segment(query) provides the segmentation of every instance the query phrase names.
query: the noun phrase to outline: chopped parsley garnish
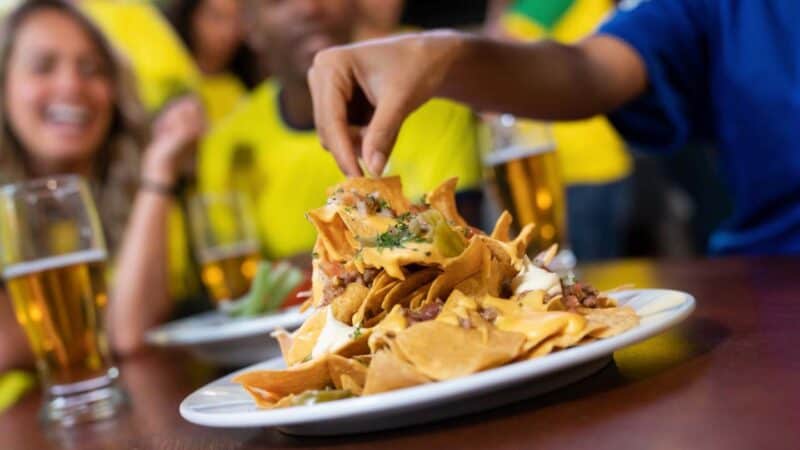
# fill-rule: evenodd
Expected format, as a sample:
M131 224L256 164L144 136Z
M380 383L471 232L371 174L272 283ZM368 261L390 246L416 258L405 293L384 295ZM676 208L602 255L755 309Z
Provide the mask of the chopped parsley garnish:
M361 323L357 323L359 324L356 324L354 329L352 333L350 334L350 338L353 340L357 339L362 336L361 325Z
M407 222L399 222L387 231L378 235L375 240L376 247L380 249L388 249L392 248L403 247L406 242L426 242L425 238L411 231Z

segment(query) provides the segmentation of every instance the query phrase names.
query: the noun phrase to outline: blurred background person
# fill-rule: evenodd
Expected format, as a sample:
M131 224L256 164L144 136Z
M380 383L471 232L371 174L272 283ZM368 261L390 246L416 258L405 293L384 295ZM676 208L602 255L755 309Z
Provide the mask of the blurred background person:
M398 27L400 23L404 8L405 0L355 0L355 12L356 16L353 40L357 41L382 37L389 35L398 31Z
M168 18L192 56L202 75L198 89L203 100L210 124L215 123L231 112L248 90L256 85L260 80L258 61L244 41L242 22L242 0L172 0L166 4Z
M261 241L266 257L279 258L310 251L315 239L314 229L305 219L305 212L325 203L327 189L344 179L332 157L322 149L313 122L313 112L306 74L317 52L331 46L351 42L355 30L354 3L350 0L247 0L245 13L248 41L257 52L267 54L272 77L260 85L225 121L214 128L202 144L199 162L199 182L201 191L239 190L250 196L257 219ZM402 174L406 194L416 199L446 179L459 176L459 200L466 217L479 217L481 170L477 147L476 119L468 108L445 100L431 100L413 113L397 137L397 146L387 169L388 174Z
M584 120L553 123L552 128L563 181L566 186L568 235L570 244L579 261L614 258L622 255L631 207L631 184L629 178L633 167L623 140L603 115ZM547 39L573 44L588 35L616 7L613 0L489 0L484 32L495 38L526 42Z
M167 317L174 307L172 299L186 295L190 285L186 269L186 245L180 230L169 227L168 216L173 207L172 191L178 170L202 130L203 116L198 102L190 99L180 100L169 106L159 118L149 140L145 112L138 101L132 78L99 31L80 13L66 3L55 0L38 0L25 3L7 16L0 39L0 77L2 81L0 149L0 184L13 183L35 178L68 173L84 176L92 188L114 266L107 315L110 339L118 352L131 352L141 345L144 330ZM21 328L16 321L6 294L2 292L0 302L0 327L3 331L0 347L0 371L30 365L33 359Z

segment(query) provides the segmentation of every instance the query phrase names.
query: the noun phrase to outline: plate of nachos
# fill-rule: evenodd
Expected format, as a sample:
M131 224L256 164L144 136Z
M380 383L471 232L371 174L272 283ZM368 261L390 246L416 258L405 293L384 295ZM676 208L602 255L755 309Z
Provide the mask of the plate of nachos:
M653 336L685 319L695 309L693 296L670 290L631 290L603 293L567 274L563 277L547 268L557 252L555 246L529 258L528 247L535 224L525 225L515 237L511 235L512 216L503 212L490 235L467 225L455 206L455 180L448 180L415 205L404 197L399 177L377 179L352 178L331 189L327 204L307 214L319 234L314 248L311 296L303 306L311 315L292 333L280 330L273 333L283 356L260 363L219 379L191 394L180 405L181 416L193 423L218 427L276 427L291 434L328 435L365 432L411 425L491 408L556 389L594 373L607 363L614 351Z

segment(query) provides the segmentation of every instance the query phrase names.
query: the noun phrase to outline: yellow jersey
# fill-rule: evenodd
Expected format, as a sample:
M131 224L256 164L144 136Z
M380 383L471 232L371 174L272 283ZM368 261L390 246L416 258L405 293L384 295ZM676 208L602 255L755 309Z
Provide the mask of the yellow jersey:
M140 96L148 110L155 111L176 95L196 90L201 80L201 75L190 54L168 22L151 2L144 0L81 0L78 4L82 11L87 14L102 31L112 44L128 59L136 77Z
M273 81L266 81L254 90L230 116L212 130L201 145L198 162L199 190L208 192L231 190L244 192L250 199L265 257L279 258L311 250L316 236L314 229L305 217L305 212L325 204L328 188L344 179L332 156L322 148L315 131L301 131L290 128L282 121L279 103L279 86ZM449 101L435 99L427 103L412 114L402 127L394 150L387 166L387 174L402 175L406 195L417 199L447 178L459 176L459 189L478 188L481 181L481 166L479 156L476 118L468 108Z
M598 116L586 120L567 122L558 122L553 125L553 137L557 146L565 184L596 183L606 183L618 180L630 174L632 167L631 157L627 152L625 143L604 116ZM614 7L613 0L517 0L502 18L502 27L507 34L519 40L535 40L547 37L560 42L570 43L578 41L592 32L595 28Z

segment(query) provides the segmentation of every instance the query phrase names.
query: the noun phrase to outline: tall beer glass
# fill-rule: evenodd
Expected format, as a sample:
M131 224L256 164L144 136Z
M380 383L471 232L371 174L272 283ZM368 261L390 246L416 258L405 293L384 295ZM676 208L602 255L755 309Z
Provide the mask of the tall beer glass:
M45 421L67 425L110 417L118 410L122 402L121 391L115 386L118 373L111 359L103 318L108 297L105 282L105 267L107 253L101 226L89 189L81 177L68 175L34 180L0 187L0 251L5 288L12 302L17 319L24 329L36 359L37 369L43 385L45 400L42 416Z
M255 224L242 194L237 192L196 194L189 202L190 219L195 250L201 266L201 279L218 306L242 296L248 292L256 272L259 259L259 247Z
M529 250L533 255L557 243L562 250L550 267L557 269L569 269L575 265L574 256L568 247L568 232L566 220L566 198L556 154L556 146L547 125L539 122L521 121L510 115L505 114L490 120L491 148L485 155L484 160L490 187L503 207L511 212L518 227L535 222L534 237Z

